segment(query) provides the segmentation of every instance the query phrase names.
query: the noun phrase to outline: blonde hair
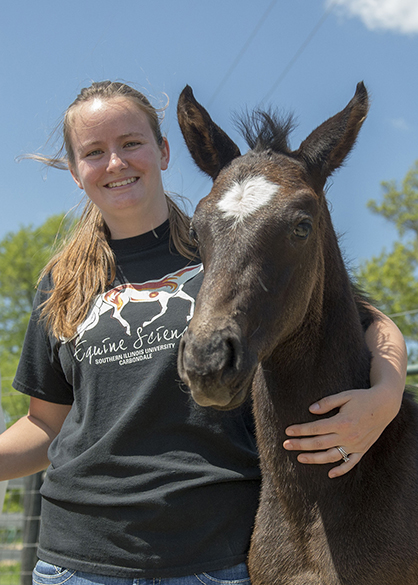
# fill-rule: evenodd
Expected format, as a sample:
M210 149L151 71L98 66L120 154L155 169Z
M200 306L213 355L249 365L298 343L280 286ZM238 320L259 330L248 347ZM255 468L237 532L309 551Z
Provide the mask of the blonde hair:
M92 302L95 297L109 289L116 276L116 260L109 243L110 233L99 209L94 203L88 200L80 218L70 236L59 251L50 261L42 272L40 280L48 273L52 274L53 287L42 309L42 317L46 319L47 327L56 338L72 338L78 327L86 318ZM122 96L134 101L147 116L157 144L162 148L164 143L157 111L142 93L123 83L107 81L93 83L90 87L83 89L66 111L62 123L63 142L56 155L49 157L41 155L30 155L33 159L38 160L49 166L66 170L75 163L70 133L72 120L77 106L95 98L109 99ZM196 254L189 243L189 217L180 208L171 197L165 194L168 207L171 243L180 254L192 260Z

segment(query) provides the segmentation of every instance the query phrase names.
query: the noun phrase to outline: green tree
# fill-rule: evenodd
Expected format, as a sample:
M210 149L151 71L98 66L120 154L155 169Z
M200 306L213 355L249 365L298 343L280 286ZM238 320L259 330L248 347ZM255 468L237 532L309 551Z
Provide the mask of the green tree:
M395 225L399 235L399 240L395 242L391 250L383 250L380 255L364 262L360 267L357 274L360 285L374 300L377 306L395 321L408 341L409 357L410 361L415 363L418 359L418 159L406 175L400 186L394 181L382 181L383 195L382 201L378 203L374 200L368 201L368 207L375 213L379 214Z
M36 290L36 285L40 272L50 258L61 238L60 234L66 234L72 221L62 214L49 217L40 227L27 226L22 227L16 232L9 232L0 243L0 371L2 378L2 404L10 423L27 411L28 399L13 390L11 384L18 362Z

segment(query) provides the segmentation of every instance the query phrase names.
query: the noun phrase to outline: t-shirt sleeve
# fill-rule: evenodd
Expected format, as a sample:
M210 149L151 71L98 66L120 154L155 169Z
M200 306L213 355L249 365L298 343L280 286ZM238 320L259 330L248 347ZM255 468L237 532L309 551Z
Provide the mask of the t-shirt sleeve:
M40 306L46 297L43 289L46 283L42 282L35 297L33 310L26 333L22 351L15 377L12 385L17 390L25 394L50 402L61 404L73 404L73 393L72 386L66 378L59 359L59 349L62 342L47 334L44 321L40 317Z

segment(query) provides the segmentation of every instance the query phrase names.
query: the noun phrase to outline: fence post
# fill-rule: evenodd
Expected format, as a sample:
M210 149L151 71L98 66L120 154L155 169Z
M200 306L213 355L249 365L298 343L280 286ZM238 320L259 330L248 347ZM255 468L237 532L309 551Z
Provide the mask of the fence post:
M40 517L41 509L41 500L40 489L43 479L43 471L24 478L25 495L24 496L24 517L23 544L21 560L21 572L20 585L32 585L32 572L37 560L37 549L39 538Z
M3 481L1 482L0 483L0 513L2 512L6 491L8 483L7 481ZM1 372L0 375L0 433L4 432L6 430L6 426L4 418L4 416L1 404Z
M417 375L418 373L418 364L411 364L407 366L407 376L412 375Z

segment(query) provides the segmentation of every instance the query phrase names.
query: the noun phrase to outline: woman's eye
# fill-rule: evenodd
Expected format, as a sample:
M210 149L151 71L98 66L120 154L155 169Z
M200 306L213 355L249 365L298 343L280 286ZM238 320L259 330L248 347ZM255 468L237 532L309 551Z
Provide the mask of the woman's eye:
M102 151L98 149L93 151L92 151L86 154L86 157L91 157L100 155L104 151Z
M129 148L134 147L141 145L141 143L137 141L132 141L127 143L126 142L125 147Z
M294 235L298 237L298 238L305 239L308 237L311 232L312 228L312 224L311 223L307 221L302 221L304 222L301 222L295 227L293 231Z

